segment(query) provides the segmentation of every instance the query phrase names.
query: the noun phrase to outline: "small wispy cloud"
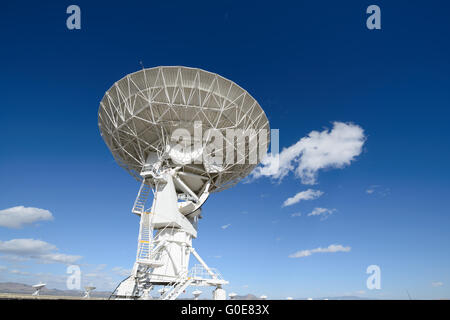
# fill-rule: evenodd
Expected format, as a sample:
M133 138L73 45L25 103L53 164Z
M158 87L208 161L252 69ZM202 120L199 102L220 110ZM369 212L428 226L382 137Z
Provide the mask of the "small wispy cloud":
M316 199L322 195L323 195L323 191L318 190L309 189L305 191L302 191L291 197L285 200L282 206L283 207L291 206L292 205L301 202L299 201L311 200Z
M44 221L53 220L53 216L51 212L47 210L33 207L16 206L2 210L0 210L0 226L10 228L20 228L26 225L35 223L39 221Z
M127 269L119 266L111 269L112 272L120 276L124 276L122 277L128 276L130 275L132 270L131 269Z
M300 217L302 215L301 212L295 212L297 213L293 213L292 212L291 217Z
M315 207L312 212L308 213L307 217L308 216L321 216L321 220L325 220L326 219L337 210L335 209L330 209L318 207Z
M385 188L379 185L371 185L366 189L366 193L370 195L374 195L375 194L379 195L383 197L389 195L390 191L390 189L389 188Z
M105 269L107 265L105 264L99 264L99 266L98 264L94 270L95 272L99 272L104 270Z
M321 248L321 247L313 249L305 250L298 251L290 255L289 254L289 258L300 258L309 256L315 253L327 253L344 252L348 252L352 249L349 246L345 247L339 244L332 244L325 248Z
M227 225L223 225L220 227L224 230L230 227L232 225L230 224L225 224Z
M9 271L11 274L20 275L26 276L30 275L30 272L20 270L16 269L11 270Z
M439 287L443 286L443 282L437 281L435 281L431 283L432 287Z

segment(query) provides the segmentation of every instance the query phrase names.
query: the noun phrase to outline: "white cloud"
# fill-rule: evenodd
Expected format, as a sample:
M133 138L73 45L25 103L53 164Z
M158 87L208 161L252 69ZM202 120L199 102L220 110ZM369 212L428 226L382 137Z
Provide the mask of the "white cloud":
M56 253L50 253L48 254L42 255L37 257L38 262L43 263L60 263L69 265L74 264L76 264L77 261L83 257L76 255L71 255Z
M366 193L370 195L375 194L377 194L383 197L389 195L390 191L390 189L389 188L385 188L379 185L372 185L367 188Z
M38 221L43 221L54 220L51 212L47 210L38 208L19 206L8 208L9 209L0 210L0 226L11 228L20 228L25 225L34 223Z
M313 209L314 210L307 215L310 216L320 216L322 217L321 220L325 220L327 218L337 210L335 209L330 209L318 207L317 207Z
M39 255L44 254L56 249L56 246L40 240L30 239L14 239L7 241L0 241L0 252L3 253L16 255L21 256Z
M350 123L334 122L332 130L313 131L293 145L282 150L278 156L273 156L269 154L263 159L262 166L257 167L252 174L253 179L265 176L281 181L289 172L294 171L296 176L300 178L303 184L316 184L318 170L328 168L341 168L351 163L362 151L362 147L366 139L363 130L360 126Z
M130 275L132 270L130 269L126 269L122 267L115 267L111 270L115 273L121 276L126 277L124 276L128 276Z
M439 287L443 286L443 282L437 281L431 283L432 287Z
M112 277L109 273L101 272L94 272L90 273L82 273L82 287L87 286L85 285L93 286L97 287L96 291L106 290L109 291L113 289L117 286L118 282L115 275L112 275ZM131 272L126 275L121 277L129 276Z
M366 193L368 194L372 194L376 191L372 188L370 188L366 190Z
M73 264L81 258L81 256L62 254L57 252L57 247L44 241L33 239L13 239L8 241L0 241L0 252L14 258L15 256L19 259L33 259L40 263L52 263Z
M94 270L94 272L98 272L103 271L106 267L108 265L104 264L99 264L99 266L98 264Z
M0 254L0 259L4 261L9 262L15 264L30 260L30 258L24 257L22 256L6 255L1 256Z
M220 227L223 229L226 229L231 226L231 224L227 224Z
M299 212L291 214L291 217L297 217L301 216L301 212Z
M14 269L9 271L11 274L21 275L25 275L26 276L30 275L30 273L25 271L22 271L17 269Z
M282 206L283 207L289 206L297 203L304 200L311 200L316 199L321 196L323 192L319 190L315 190L309 189L308 190L297 193L296 195L285 200Z
M349 246L345 247L339 244L334 244L330 245L326 248L321 248L321 247L313 249L305 250L298 251L288 256L291 258L300 258L309 256L313 254L314 253L325 253L344 252L348 252L352 249Z

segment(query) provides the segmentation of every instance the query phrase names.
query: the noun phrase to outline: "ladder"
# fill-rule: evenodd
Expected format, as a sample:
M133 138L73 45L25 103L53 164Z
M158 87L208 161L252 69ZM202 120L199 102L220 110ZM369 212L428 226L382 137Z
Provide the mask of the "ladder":
M162 233L160 231L157 236L153 238L153 229L151 223L152 215L148 212L144 212L141 216L141 227L139 241L138 245L137 262L151 267L157 267L163 265L162 259L164 252L160 252L166 247L167 241L168 240L162 239L158 236ZM161 230L164 231L168 226Z
M156 245L154 248L149 247L148 250L146 247L142 252L143 254L139 256L137 262L144 265L151 267L156 267L163 266L164 264L162 260L164 252L160 252L164 247L166 245L166 241L164 240Z
M146 203L150 192L151 191L151 187L145 183L145 179L144 178L140 187L139 192L132 209L132 212L138 215L140 215L144 212Z
M177 282L175 286L170 290L165 293L161 298L161 300L175 300L191 283L195 280L191 277L180 277L179 279L182 281ZM183 274L184 276L187 274Z
M150 213L144 211L141 215L141 228L139 236L138 250L137 259L138 261L142 260L146 260L150 259L150 255L153 244L153 229L150 223Z

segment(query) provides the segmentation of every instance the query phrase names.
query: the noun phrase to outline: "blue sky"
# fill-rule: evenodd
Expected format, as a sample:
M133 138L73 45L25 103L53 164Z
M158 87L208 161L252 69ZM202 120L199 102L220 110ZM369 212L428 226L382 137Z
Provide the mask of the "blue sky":
M229 78L250 92L265 110L272 128L280 129L280 149L290 147L312 131L332 130L334 122L351 123L363 129L365 141L360 152L348 166L319 170L315 185L305 185L292 171L281 181L263 177L214 195L205 204L198 237L194 242L197 251L231 283L226 288L228 292L266 294L271 298L355 295L378 298L407 298L407 290L413 298L450 298L449 163L450 42L449 4L444 1L317 1L278 2L274 4L231 2L125 2L60 1L53 3L2 3L0 17L1 105L2 135L0 153L0 210L21 206L49 210L53 218L15 228L0 226L0 248L13 239L33 239L47 242L41 254L62 254L79 257L84 281L108 290L123 277L121 270L131 268L135 256L139 220L130 212L139 184L116 164L100 136L97 123L98 105L105 91L122 76L140 69L139 60L146 66L181 65L201 68ZM31 253L23 251L7 254L4 249L0 254L0 281L36 282L47 281L50 287L65 287L66 265L29 257ZM79 4L82 15L81 30L67 30L65 23L69 4ZM372 4L380 5L382 30L366 29L366 8ZM288 258L294 252L328 247L332 243L352 248L346 252L315 253L302 258ZM284 200L308 189L323 191L319 198L282 207ZM373 263L381 268L381 290L368 290L366 268ZM327 219L307 215L316 208L336 209Z

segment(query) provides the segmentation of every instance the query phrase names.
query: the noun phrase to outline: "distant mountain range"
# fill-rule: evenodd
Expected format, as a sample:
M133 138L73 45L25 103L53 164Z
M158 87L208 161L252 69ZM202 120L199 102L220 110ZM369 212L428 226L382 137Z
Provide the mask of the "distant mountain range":
M0 293L30 294L32 294L35 290L32 286L20 283L8 282L0 283ZM69 290L51 289L44 287L41 291L41 295L57 296L83 297L85 291L73 290ZM356 296L339 296L335 297L328 297L314 298L314 300L367 300L367 298L360 297ZM105 291L97 291L95 290L91 292L91 297L108 298L111 294L111 292ZM248 295L236 296L234 300L261 300L260 298L252 294L246 294ZM307 298L303 298L301 299L294 299L297 300L307 300ZM185 297L183 300L187 300Z
M36 290L32 286L24 284L11 282L6 282L4 283L0 283L0 293L6 293L27 294L31 294ZM39 292L43 295L60 296L68 296L77 297L77 296L81 297L84 295L84 291L74 290L68 290L50 289L45 287ZM100 297L106 298L110 296L111 292L103 291L95 291L95 290L91 292L91 297L97 297L102 298Z

